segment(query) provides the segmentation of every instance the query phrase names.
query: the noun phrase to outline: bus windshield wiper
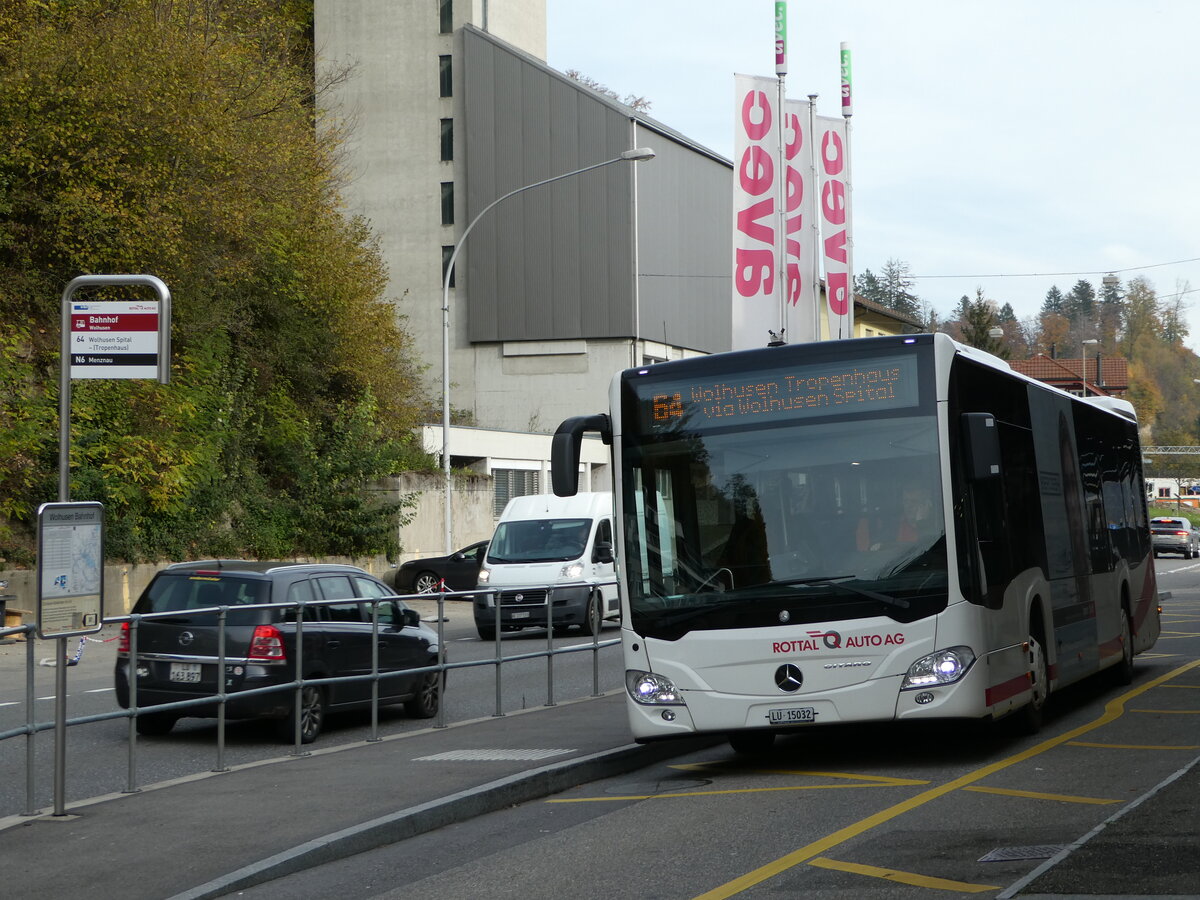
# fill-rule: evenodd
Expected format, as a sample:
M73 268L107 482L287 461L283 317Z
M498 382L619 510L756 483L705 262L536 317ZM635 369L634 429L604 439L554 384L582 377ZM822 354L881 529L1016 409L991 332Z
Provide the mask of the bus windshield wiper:
M826 583L852 594L876 601L885 605L901 609L908 609L910 605L909 601L897 597L835 581L831 579L817 580L817 583ZM855 576L836 576L841 579L857 577Z

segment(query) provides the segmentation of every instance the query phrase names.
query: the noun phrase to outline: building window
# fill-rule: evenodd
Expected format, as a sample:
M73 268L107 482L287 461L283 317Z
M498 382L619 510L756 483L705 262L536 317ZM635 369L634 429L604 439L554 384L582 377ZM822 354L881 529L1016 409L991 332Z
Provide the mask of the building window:
M453 7L452 0L438 0L439 5L440 33L447 34L452 33L453 29Z
M492 473L494 489L494 516L499 517L502 513L508 501L514 497L535 494L539 493L539 472L535 470L503 469L494 469Z
M1161 498L1169 498L1171 495L1169 487L1158 487L1158 496Z
M441 161L449 161L453 160L453 119L449 118L443 118L441 122L440 139L441 143L440 154Z
M452 245L448 246L442 246L442 283L445 283L446 272L453 254L454 248ZM452 270L450 274L449 287L455 287L455 274Z
M453 96L452 83L452 57L449 55L439 56L439 71L440 97L447 98Z
M454 225L454 182L443 182L441 185L441 219L442 225Z

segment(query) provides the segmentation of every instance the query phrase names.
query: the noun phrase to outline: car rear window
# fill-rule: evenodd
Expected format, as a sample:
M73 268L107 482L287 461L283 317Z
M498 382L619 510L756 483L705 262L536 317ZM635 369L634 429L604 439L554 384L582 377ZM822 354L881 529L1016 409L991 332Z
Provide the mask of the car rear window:
M1166 518L1156 518L1151 520L1151 526L1188 529L1190 523L1186 520Z
M198 621L202 619L215 624L216 614L207 614L194 617L187 615L190 611L220 606L235 607L270 602L270 584L267 580L225 575L184 573L174 574L160 573L139 599L132 612L139 614L178 612L183 614L180 618ZM244 610L239 614L231 609L227 619L229 624L245 624L259 617L254 610Z

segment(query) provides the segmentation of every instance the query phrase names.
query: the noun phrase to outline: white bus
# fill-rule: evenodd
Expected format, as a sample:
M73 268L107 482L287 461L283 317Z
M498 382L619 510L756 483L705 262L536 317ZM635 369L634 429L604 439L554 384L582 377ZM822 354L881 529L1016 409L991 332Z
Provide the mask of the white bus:
M771 347L631 368L613 378L610 415L569 418L554 437L552 472L556 494L575 492L581 434L598 430L612 445L623 641L629 720L637 741L722 732L737 750L764 750L780 731L846 722L1014 716L1027 730L1037 729L1049 693L1105 669L1125 684L1133 677L1133 656L1155 644L1160 625L1137 426L1131 404L1114 398L1081 399L1014 372L1003 361L934 333Z

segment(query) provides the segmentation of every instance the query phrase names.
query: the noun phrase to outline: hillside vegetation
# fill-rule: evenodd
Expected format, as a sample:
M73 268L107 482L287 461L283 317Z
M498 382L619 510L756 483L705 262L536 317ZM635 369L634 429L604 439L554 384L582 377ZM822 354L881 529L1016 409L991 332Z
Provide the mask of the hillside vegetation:
M28 562L37 506L57 497L60 294L74 276L91 273L149 273L167 282L173 297L173 381L166 387L150 381L76 381L72 393L71 499L106 503L108 556L128 560L247 554L261 557L394 552L398 507L373 504L366 486L419 460L410 436L422 406L410 343L385 295L386 272L367 223L344 217L338 188L342 125L321 109L323 85L313 83L309 3L272 0L73 0L66 2L15 0L0 5L0 516L0 557ZM128 289L90 295L92 299L133 299Z

